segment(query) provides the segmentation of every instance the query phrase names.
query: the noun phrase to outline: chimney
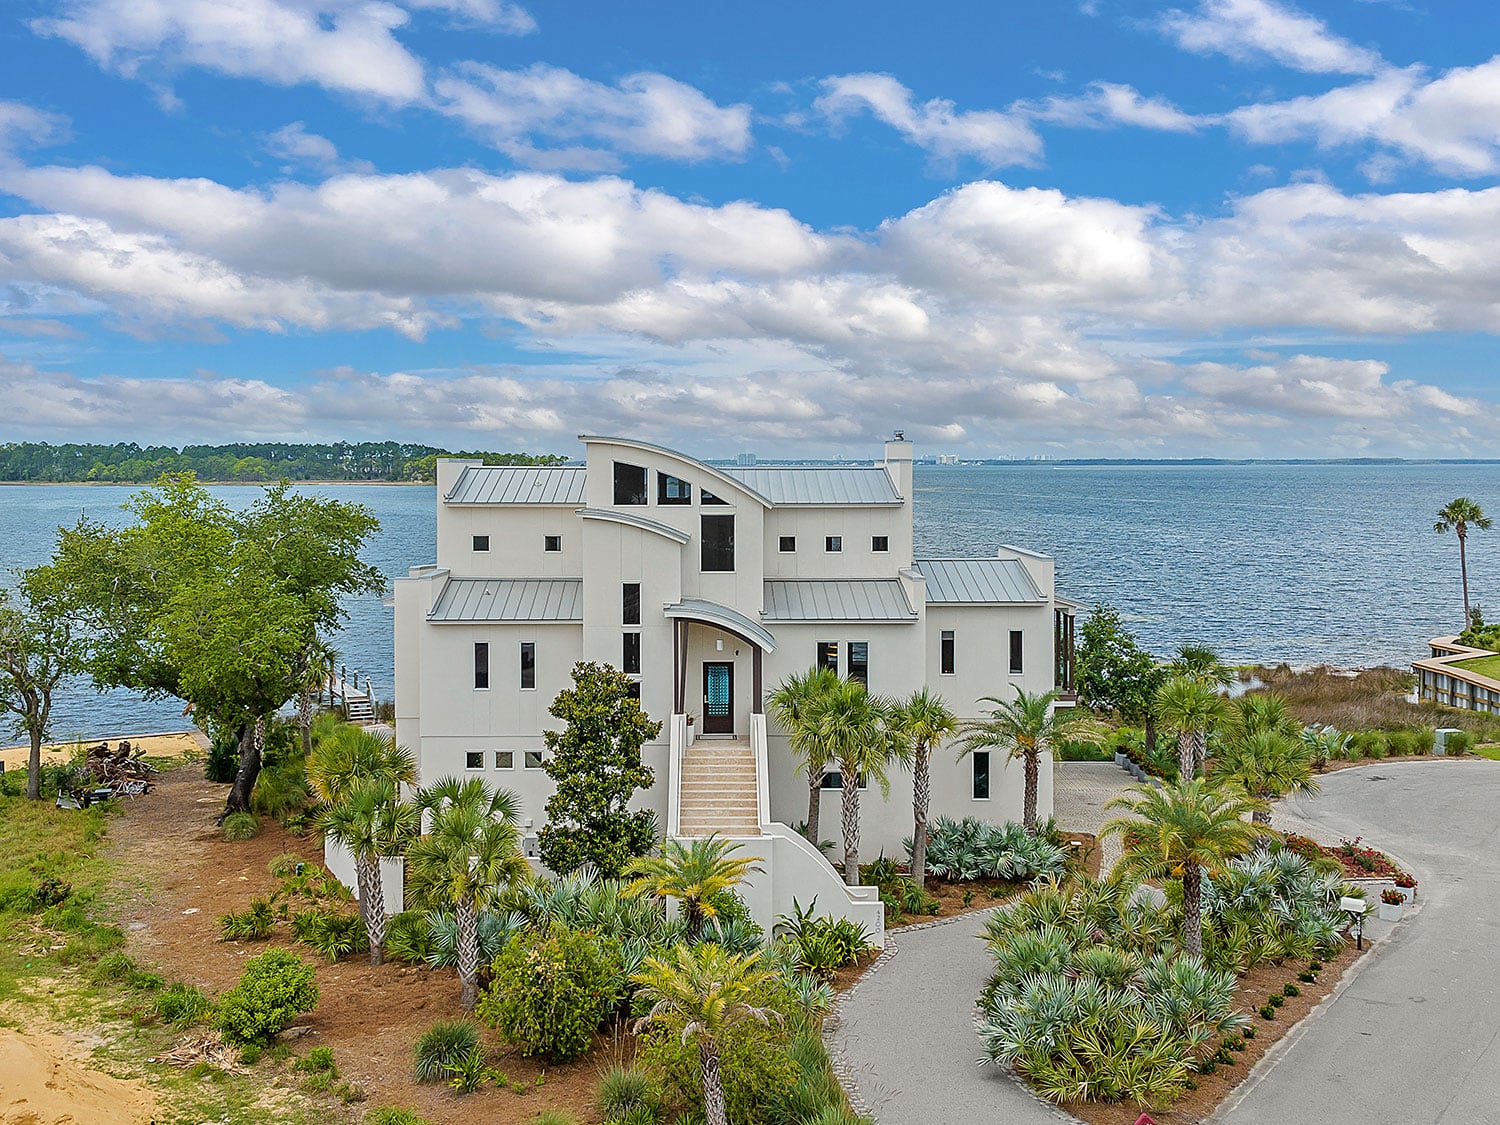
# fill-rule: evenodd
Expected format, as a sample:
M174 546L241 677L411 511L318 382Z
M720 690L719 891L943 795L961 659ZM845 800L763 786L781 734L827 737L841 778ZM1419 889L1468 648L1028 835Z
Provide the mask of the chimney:
M898 430L884 445L884 466L896 490L904 500L910 502L912 497L913 465L913 444L906 440L903 432Z

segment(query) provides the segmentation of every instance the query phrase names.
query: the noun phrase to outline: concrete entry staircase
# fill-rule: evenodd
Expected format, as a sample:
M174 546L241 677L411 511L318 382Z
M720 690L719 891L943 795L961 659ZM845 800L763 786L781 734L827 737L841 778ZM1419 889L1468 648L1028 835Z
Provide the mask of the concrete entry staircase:
M698 837L712 834L739 837L760 835L757 776L755 756L748 739L730 740L700 739L683 753L681 772L679 836Z

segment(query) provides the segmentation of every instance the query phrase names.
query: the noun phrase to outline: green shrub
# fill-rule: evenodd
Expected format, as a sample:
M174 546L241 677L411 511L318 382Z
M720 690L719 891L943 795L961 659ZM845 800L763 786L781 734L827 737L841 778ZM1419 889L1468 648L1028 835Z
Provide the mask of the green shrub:
M848 919L813 915L816 901L804 909L794 898L792 914L780 916L777 921L780 940L790 953L793 967L821 977L830 977L839 969L855 964L860 956L874 948L864 927Z
M248 960L238 984L223 996L218 1007L217 1026L230 1042L266 1044L300 1015L313 1010L318 1003L319 992L313 967L288 950L272 950Z
M1242 1029L1241 1034L1245 1040L1252 1040L1256 1038L1257 1034L1256 1030L1254 1026L1248 1026Z
M231 912L219 918L220 941L261 941L270 937L276 921L275 913L268 900L257 897L245 911Z
M1063 875L1068 865L1066 851L1044 831L1032 835L1016 822L998 826L971 816L957 821L940 816L930 825L926 859L928 871L935 876L952 881L967 881L984 878L1020 881L1046 875ZM906 846L909 854L912 845L908 839Z
M844 1106L829 1105L825 1107L813 1116L801 1119L798 1125L874 1125L874 1119L856 1114Z
M1315 973L1322 970L1324 964L1320 961L1315 959L1308 963L1308 971Z
M140 972L136 962L122 951L116 951L105 956L95 963L89 974L91 980L98 984L111 983L128 984L132 976Z
M486 1055L482 1048L477 1047L454 1061L451 1067L450 1087L460 1094L471 1094L481 1087L488 1076Z
M208 781L221 784L230 784L236 776L240 765L240 756L238 740L232 732L217 737L212 744L205 762L204 775Z
M1300 989L1295 983L1288 983L1283 990L1283 996L1290 998L1300 996Z
M385 954L389 959L408 964L426 965L434 950L434 943L430 924L420 911L404 911L393 916L388 922L385 939Z
M204 1021L214 1009L208 997L199 989L183 982L176 982L159 993L154 1001L158 1018L178 1029L182 1029Z
M367 1114L364 1120L364 1125L430 1125L429 1121L408 1109L393 1107L380 1107Z
M542 1111L528 1121L528 1125L582 1125L579 1118L570 1112L558 1109L549 1109Z
M1285 997L1279 993L1275 993L1268 996L1268 1002L1272 1007L1279 1008L1285 1003Z
M1275 1019L1276 1013L1276 1008L1269 1004L1260 1006L1258 1013L1263 1020L1271 1021Z
M227 816L223 822L223 831L227 840L237 842L249 841L258 835L260 826L258 818L252 813L244 812L236 812Z
M313 799L300 758L261 771L257 778L251 800L251 808L255 813L281 821L300 814Z
M332 1048L323 1046L314 1048L305 1056L297 1061L294 1065L294 1069L306 1073L329 1073L337 1077L339 1073Z
M1445 755L1461 756L1471 751L1475 743L1474 736L1467 731L1457 730L1448 735L1445 744Z
M596 1098L596 1104L601 1115L608 1121L617 1121L640 1107L647 1107L655 1118L658 1112L658 1099L654 1084L649 1075L640 1070L613 1066L601 1076Z
M446 1081L453 1077L456 1067L464 1058L480 1049L479 1029L468 1021L443 1021L435 1024L420 1037L415 1047L415 1076L419 1083Z
M594 1033L615 1000L622 967L620 950L617 941L556 925L547 932L533 931L513 937L493 965L494 981L479 1002L478 1015L522 1047L523 1055L539 1054L553 1062L566 1062L586 1052Z
M302 911L292 917L293 936L300 942L307 945L333 962L352 953L366 950L368 946L368 931L359 916L340 909Z
M1304 983L1313 983L1316 981L1316 977L1314 973L1310 971L1305 970L1298 974L1298 980Z

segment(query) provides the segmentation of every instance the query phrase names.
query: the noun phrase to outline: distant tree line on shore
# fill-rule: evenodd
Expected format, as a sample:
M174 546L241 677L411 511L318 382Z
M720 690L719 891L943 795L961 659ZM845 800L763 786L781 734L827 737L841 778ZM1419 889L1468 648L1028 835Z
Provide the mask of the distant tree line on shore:
M191 472L205 482L260 482L281 480L426 481L434 480L437 457L456 456L485 460L486 464L525 465L563 464L567 459L561 455L487 452L451 452L434 446L393 442L277 443L234 443L222 445L142 446L135 443L93 444L0 443L0 482L73 482L150 483L165 473Z

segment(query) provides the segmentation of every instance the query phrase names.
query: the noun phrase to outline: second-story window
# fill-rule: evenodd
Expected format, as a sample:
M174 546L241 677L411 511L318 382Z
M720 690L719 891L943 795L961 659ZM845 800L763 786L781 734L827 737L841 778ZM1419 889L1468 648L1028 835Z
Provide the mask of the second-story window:
M847 647L848 655L848 678L853 681L868 685L868 642L849 642Z
M520 688L525 689L534 689L536 685L536 668L535 664L536 646L534 642L521 642L520 647Z
M622 623L626 625L639 625L641 620L641 583L625 583L622 587Z
M940 673L944 675L954 675L956 670L955 634L954 630L943 630L940 636Z
M487 642L476 642L473 647L474 663L474 688L479 689L489 689L489 646Z
M712 493L705 488L700 491L700 500L703 505L725 505L729 502Z
M628 674L639 674L641 670L641 634L637 632L627 632L623 634L622 659L622 671Z
M887 553L889 550L889 536L872 536L871 545L872 552L879 553Z
M490 537L487 535L474 535L472 538L472 550L475 552L488 552L490 549Z
M825 542L825 550L830 553L842 552L842 536L827 536Z
M1023 632L1019 630L1010 630L1009 635L1009 670L1011 674L1021 674L1023 670Z
M815 663L818 668L827 668L837 673L839 665L839 645L837 641L818 641L816 647L816 656Z
M614 504L623 506L630 505L644 505L648 503L647 488L647 470L643 467L615 461L613 468L614 476Z
M657 472L657 501L659 505L687 505L691 503L692 487L690 483L669 474Z
M559 535L544 535L544 552L560 552L562 549L562 537Z
M705 572L732 572L735 568L734 548L735 540L734 515L701 515L701 569Z
M795 536L779 536L779 551L782 553L794 553L796 549L796 540Z

